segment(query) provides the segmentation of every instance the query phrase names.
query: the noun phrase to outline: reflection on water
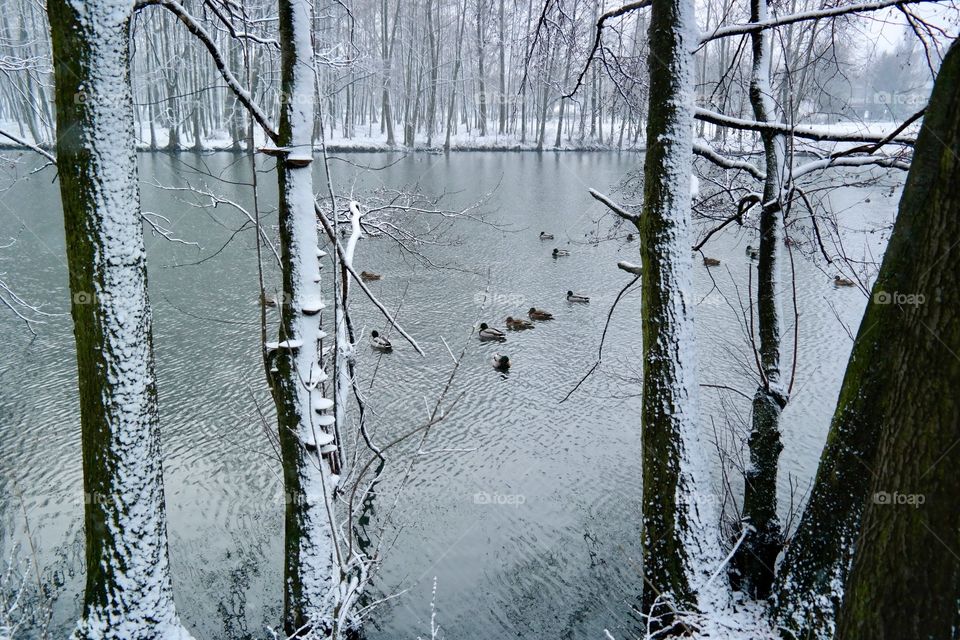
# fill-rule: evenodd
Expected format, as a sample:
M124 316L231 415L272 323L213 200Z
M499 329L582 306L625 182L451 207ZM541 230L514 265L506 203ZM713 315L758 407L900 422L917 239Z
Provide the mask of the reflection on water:
M385 275L370 286L423 346L423 358L394 335L394 353L383 355L361 346L358 371L372 411L371 428L380 444L423 423L451 370L450 350L466 352L453 388L463 398L432 432L396 510L392 508L402 452L396 450L366 530L371 542L388 513L389 552L372 599L404 592L370 614L366 634L373 639L413 638L428 632L433 578L437 618L449 638L597 638L604 628L623 638L636 626L630 608L639 589L639 293L626 294L611 322L601 368L564 403L559 402L596 361L598 341L611 302L630 277L615 268L619 259L636 259L637 248L623 230L616 239L591 242L602 209L587 195L588 186L610 191L641 159L634 154L475 154L417 155L398 161L386 155L356 155L333 163L339 181L356 189L417 183L427 192L445 192L447 206L464 205L493 190L483 221L459 220L440 244L423 246L423 253L440 268L430 268L386 239L365 239L358 248L357 267ZM181 616L198 637L260 638L279 617L282 502L278 475L259 412L271 413L258 352L256 262L252 232L243 230L224 246L244 220L229 207L197 208L150 184L203 183L244 205L249 203L245 165L228 154L170 156L142 155L143 209L167 216L177 236L201 244L202 250L148 236L150 293L154 311L172 568ZM0 272L22 295L54 312L33 340L12 315L0 312L0 490L4 556L27 547L26 524L57 595L52 627L65 633L78 615L83 578L78 402L58 193L48 170L0 195L2 228L18 242L0 253ZM857 290L835 290L823 273L803 262L797 264L801 319L798 385L784 417L783 492L791 480L803 489L812 477L851 343L830 306L855 330L865 300ZM695 269L701 383L728 385L752 394L741 326L698 263ZM742 249L754 237L719 236L708 252L724 261L714 272L722 292L734 296L727 267L742 287L749 266ZM523 317L530 306L547 309L557 318L530 331L510 333L504 345L482 344L471 331L481 320L503 329L506 315ZM702 390L707 437L728 418L715 389ZM359 334L384 326L368 302L358 298L354 308ZM889 218L892 200L877 199L854 214ZM503 376L489 365L492 352L508 353L514 366ZM569 288L592 296L588 306L566 303ZM275 202L275 183L267 171L261 202ZM851 189L834 197L859 203L863 195ZM198 176L187 167L203 167L224 182ZM551 259L554 246L570 250L570 257ZM749 411L745 402L726 398L739 412ZM365 173L356 163L390 167ZM545 229L556 237L547 243L537 237Z

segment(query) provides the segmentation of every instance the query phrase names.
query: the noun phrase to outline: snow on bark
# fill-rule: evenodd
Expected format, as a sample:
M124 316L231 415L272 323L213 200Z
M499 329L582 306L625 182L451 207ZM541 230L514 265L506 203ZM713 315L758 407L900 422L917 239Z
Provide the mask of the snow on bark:
M147 295L146 266L135 150L133 101L129 73L129 25L133 4L125 0L101 0L95 3L58 1L49 4L56 65L59 169L64 210L79 373L84 470L87 583L83 614L74 632L74 638L123 639L190 639L175 609L169 569L156 384L151 333L152 317Z
M743 523L748 528L745 540L731 567L731 584L738 589L742 588L753 597L766 598L773 582L774 566L781 547L782 534L777 509L777 474L779 455L782 449L779 427L781 413L787 402L787 392L781 381L780 360L781 356L779 286L779 256L783 231L782 217L784 157L784 138L777 131L768 129L761 132L765 161L757 271L757 315L759 334L760 381L753 400L751 434L748 442L750 463L744 476ZM765 30L751 33L753 56L749 97L756 121L764 123L775 123L776 113L770 78L772 72L771 39ZM767 0L751 0L751 20L756 23L765 22L768 16Z
M342 257L344 268L341 272L340 290L338 293L340 300L335 309L336 341L337 356L336 361L336 425L338 440L346 425L349 393L352 386L351 363L354 357L354 345L350 342L347 330L347 306L349 298L349 283L348 270L352 269L357 245L362 235L360 221L361 213L357 202L351 201L349 205L351 213L351 232Z
M279 131L280 145L299 160L292 162L282 155L277 159L280 194L280 217L283 279L289 302L284 305L280 339L292 348L278 352L278 365L273 387L277 405L287 502L285 533L285 590L284 623L287 634L329 630L332 625L337 598L338 569L334 536L332 495L338 481L321 447L329 450L332 441L323 426L330 425L313 408L328 405L317 382L324 378L319 360L320 315L313 311L323 305L311 163L301 159L312 158L315 105L315 80L312 40L312 4L307 0L285 0L280 3L280 29L282 42L282 101Z
M692 51L697 39L693 0L653 0L650 27L651 49L661 53L650 58L650 101L645 181L644 209L639 222L643 268L643 333L644 349L643 416L644 531L645 613L663 617L656 625L671 624L671 611L695 605L697 588L705 585L720 559L712 500L702 498L712 494L706 452L708 448L699 425L694 338L690 236L693 123L693 84Z

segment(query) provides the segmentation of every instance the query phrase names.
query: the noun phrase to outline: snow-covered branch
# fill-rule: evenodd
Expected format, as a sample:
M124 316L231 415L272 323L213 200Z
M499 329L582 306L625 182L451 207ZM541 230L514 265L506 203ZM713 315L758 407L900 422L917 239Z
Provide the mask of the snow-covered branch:
M747 34L806 21L813 21L857 13L862 13L882 10L889 7L943 1L941 0L876 0L876 1L835 6L823 9L800 12L772 18L762 21L737 24L718 27L712 31L702 34L700 38L701 44L720 38Z
M640 216L629 212L620 205L614 202L607 196L591 188L589 192L592 197L602 203L617 215L624 219L636 224L640 221Z
M704 158L721 168L739 170L745 171L758 180L764 180L764 172L752 163L746 161L729 158L718 153L711 147L701 142L694 142L693 149L694 154Z
M891 143L907 145L914 145L916 138L911 136L899 135L891 139L886 135L878 135L861 132L850 133L837 130L828 126L819 127L811 125L797 125L793 126L777 122L762 122L729 116L724 114L701 108L697 108L694 114L695 118L715 125L734 129L761 132L769 131L806 139L818 141L873 143L884 141Z

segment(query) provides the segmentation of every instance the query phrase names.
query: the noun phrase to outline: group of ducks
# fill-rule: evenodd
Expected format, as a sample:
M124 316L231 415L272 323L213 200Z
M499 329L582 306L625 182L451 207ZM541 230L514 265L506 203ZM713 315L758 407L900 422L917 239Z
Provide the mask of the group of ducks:
M520 331L535 328L534 322L550 321L554 319L553 314L545 310L532 307L526 312L530 320L508 316L505 320L507 329L513 331ZM489 341L504 342L508 338L502 330L490 326L486 323L480 323L478 332L478 336L481 341ZM497 353L493 353L491 363L495 369L504 372L510 369L511 363L508 355ZM568 291L566 296L567 302L580 304L589 303L589 297Z
M527 312L528 320L508 316L505 320L507 330L514 331L521 331L535 328L534 322L542 322L554 320L553 314L545 310L532 307ZM502 342L506 341L507 337L503 330L490 326L485 322L478 326L478 338L484 342L491 341ZM373 330L370 335L370 344L373 349L383 352L390 352L394 349L388 338ZM510 369L511 364L509 356L505 354L493 353L491 362L494 368L504 372ZM566 294L566 299L569 303L580 304L589 303L590 297L568 290ZM379 275L364 271L360 274L362 279L366 281L379 280ZM553 258L570 255L569 251L556 248L552 252ZM545 232L540 232L540 240L552 240L554 236Z
M839 275L835 275L833 281L834 287L852 287L857 285L854 281L844 278ZM759 250L748 244L744 252L747 258L753 261L758 260L759 256ZM703 264L708 267L718 266L722 263L719 259L703 256ZM785 238L784 243L788 246L794 245L790 238Z
M545 310L532 307L526 312L530 320L508 316L505 320L507 329L513 331L520 331L535 328L534 322L541 322L554 320L553 314ZM484 342L490 341L505 342L507 337L503 330L489 326L486 322L479 324L478 334L479 339ZM371 333L371 347L382 352L391 352L393 348L390 340L374 329ZM501 371L509 370L511 363L508 355L496 353L492 357L492 363L495 368ZM580 304L589 303L589 297L581 294L576 294L572 291L568 291L566 296L567 302Z
M530 320L508 316L505 320L507 329L513 331L521 331L535 328L534 322L553 321L554 315L547 311L532 306L527 313ZM480 323L477 335L481 341L491 341L504 342L508 338L502 330L490 326L486 323ZM382 352L390 352L393 348L390 340L374 329L371 333L371 347ZM496 353L492 356L492 366L501 371L509 370L511 363L508 355ZM566 296L567 302L582 304L591 301L588 296L568 290ZM854 282L836 275L832 283L838 287L849 287L856 286ZM749 260L758 260L759 250L747 244L745 254ZM362 280L367 281L381 280L381 276L372 272L363 271L360 275ZM721 261L715 258L703 256L703 264L707 267L719 266ZM571 255L568 250L553 248L552 257L556 258ZM554 234L541 231L539 235L540 240L554 240Z

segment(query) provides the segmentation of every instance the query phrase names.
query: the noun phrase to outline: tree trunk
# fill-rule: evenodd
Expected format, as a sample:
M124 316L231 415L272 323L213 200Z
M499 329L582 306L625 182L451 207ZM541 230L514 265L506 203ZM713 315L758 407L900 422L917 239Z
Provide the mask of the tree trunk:
M50 0L48 8L55 65L58 171L63 211L79 378L84 483L87 580L82 614L74 638L147 640L191 638L176 613L169 569L156 383L135 147L133 100L129 71L129 32L132 4L123 0L101 0L78 7L67 0Z
M687 38L696 33L693 0L652 0L649 35L651 49L660 53L648 59L650 84L649 121L650 140L660 142L649 147L644 164L644 208L638 224L642 265L643 384L642 413L644 612L656 617L659 628L673 626L673 610L695 607L695 579L707 566L714 566L716 539L706 529L715 522L703 504L693 505L693 490L704 491L709 482L704 475L703 446L699 441L692 310L692 260L690 254L690 174L692 167L692 43Z
M325 411L333 404L322 396L319 386L326 378L319 361L321 291L317 227L311 169L314 121L316 113L311 33L312 7L310 0L279 0L279 29L281 45L281 104L278 145L289 150L289 156L278 161L280 251L283 280L282 315L278 344L273 345L274 371L268 373L276 407L286 500L284 578L284 631L289 635L302 636L331 629L336 601L329 593L339 579L331 516L331 498L335 485L325 447L336 443L331 431L332 419L313 410L314 406Z
M883 368L888 375L884 393L877 464L873 466L871 499L867 500L859 540L837 624L837 640L901 638L942 639L960 637L958 607L960 597L960 513L955 502L960 492L960 447L960 396L956 395L960 382L960 271L956 267L960 258L960 199L956 187L960 182L960 44L954 43L941 67L917 143L894 230L874 289L872 305L891 296L885 310L893 316L894 331L882 333L886 339ZM899 297L905 294L915 296L913 305Z
M769 597L774 575L774 565L782 547L782 532L777 510L777 473L779 456L782 449L779 426L781 413L787 402L787 391L782 387L780 367L780 325L777 295L778 277L778 256L782 235L781 202L783 155L782 136L765 131L761 135L765 159L765 175L760 222L760 234L757 277L757 315L759 335L760 382L753 399L752 426L748 444L750 461L744 482L743 525L749 527L745 538L731 564L731 585L758 599ZM753 61L749 96L755 119L764 122L776 120L770 81L770 32L758 31L751 34ZM766 0L751 0L751 22L758 22L768 19Z
M485 70L484 59L485 55L484 44L485 30L483 26L483 15L487 9L485 1L480 0L477 4L477 11L476 32L478 56L478 77L479 113L478 119L479 123L479 134L481 137L486 136L487 116L487 100L485 82Z
M505 67L505 19L504 0L499 0L498 22L499 20L499 89L500 95L498 96L499 114L499 119L498 131L499 135L505 135L507 126L507 91Z
M956 274L957 248L945 239L957 235L958 205L954 189L958 176L959 55L955 43L943 65L915 152L895 227L854 344L811 495L777 577L774 613L780 626L797 638L833 639L834 623L856 548L867 555L855 561L855 576L850 575L839 638L955 638L951 633L921 633L942 622L944 602L952 599L950 615L956 614L957 562L940 542L956 545L958 526L953 501L956 495L955 479L945 470L957 468L956 449L948 449L957 436L957 362L948 350L958 350L957 324L952 312L959 307ZM927 503L911 513L904 504L868 504L892 496L872 493L923 494ZM896 609L867 611L863 607L891 603L896 594L905 594ZM915 303L921 293L925 304L905 304L893 296L913 295ZM876 577L881 558L886 564L881 577ZM865 507L870 509L869 520L862 523ZM951 442L938 448L945 437Z
M446 129L444 145L444 151L449 153L451 146L451 137L455 111L456 97L456 90L457 80L462 63L462 43L465 26L465 17L462 10L460 16L455 58L446 121Z

